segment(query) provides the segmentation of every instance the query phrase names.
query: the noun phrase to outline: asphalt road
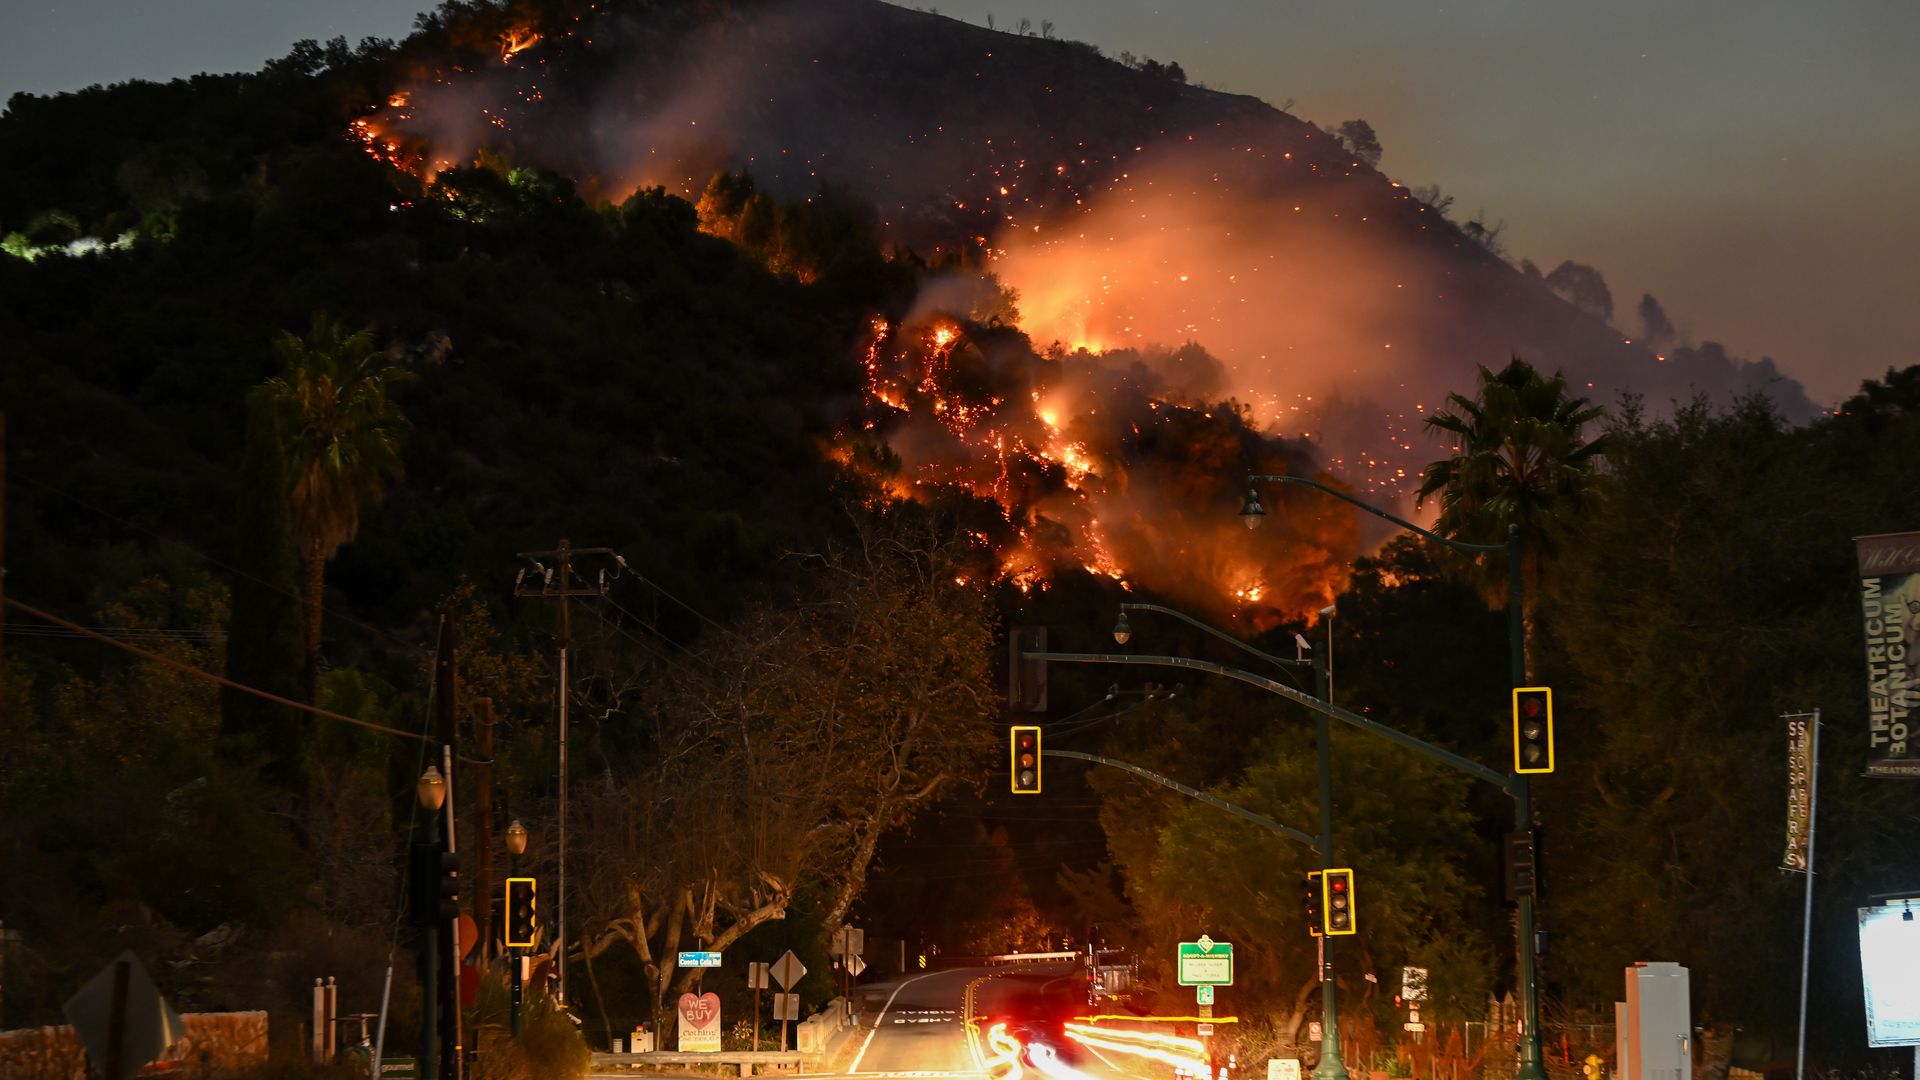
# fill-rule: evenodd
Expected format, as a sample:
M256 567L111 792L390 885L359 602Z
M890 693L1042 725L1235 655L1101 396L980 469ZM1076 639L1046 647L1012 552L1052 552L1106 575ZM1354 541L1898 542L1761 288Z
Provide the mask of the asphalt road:
M990 1072L1004 1076L1006 1068L987 1069L995 1051L984 1035L998 1023L1022 1043L1042 1045L1038 1059L1028 1054L1023 1072L1031 1080L1166 1080L1170 1069L1128 1068L1060 1037L1060 1023L1086 1009L1081 972L1071 964L1054 963L1000 967L951 969L910 976L894 984L867 988L871 1000L879 1000L878 1010L869 1010L870 1026L850 1036L858 1040L844 1067L847 1074L868 1077L942 1078L953 1080L986 1080ZM965 1021L969 1001L979 1024L971 1039Z

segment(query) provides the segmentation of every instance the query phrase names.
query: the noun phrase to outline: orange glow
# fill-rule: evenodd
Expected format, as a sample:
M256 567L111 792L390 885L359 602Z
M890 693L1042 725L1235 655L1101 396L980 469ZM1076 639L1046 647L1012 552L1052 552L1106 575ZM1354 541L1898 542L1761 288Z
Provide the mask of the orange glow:
M1166 1064L1195 1073L1210 1073L1203 1044L1196 1039L1151 1032L1107 1028L1070 1023L1064 1026L1067 1037L1088 1047L1131 1055Z
M502 62L509 62L512 57L536 44L542 40L542 35L528 28L513 28L500 36Z

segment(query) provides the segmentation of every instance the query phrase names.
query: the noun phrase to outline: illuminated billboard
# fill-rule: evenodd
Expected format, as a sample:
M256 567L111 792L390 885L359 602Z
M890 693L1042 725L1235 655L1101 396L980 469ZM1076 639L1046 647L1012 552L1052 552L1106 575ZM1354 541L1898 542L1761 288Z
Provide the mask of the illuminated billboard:
M1869 1045L1875 1047L1920 1046L1920 919L1915 916L1911 904L1903 901L1884 906L1858 908L1861 957Z

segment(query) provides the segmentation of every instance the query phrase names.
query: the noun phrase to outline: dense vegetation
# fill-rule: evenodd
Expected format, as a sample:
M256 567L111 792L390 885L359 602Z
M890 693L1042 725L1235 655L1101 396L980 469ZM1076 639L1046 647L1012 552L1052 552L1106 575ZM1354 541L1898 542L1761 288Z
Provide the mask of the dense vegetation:
M993 774L994 634L1007 620L1050 624L1061 647L1104 650L1117 591L1098 577L1070 574L1045 593L982 589L968 505L888 505L821 447L857 411L861 330L912 305L923 263L878 249L870 209L845 195L784 204L729 176L701 208L653 189L612 205L582 199L567 178L491 156L423 183L370 159L342 133L415 57L474 13L453 5L408 44L304 45L260 73L13 98L0 122L0 404L7 412L7 593L187 663L408 732L428 722L427 655L440 609L459 626L463 740L482 694L495 708L495 823L524 818L543 874L553 861L552 602L512 599L513 553L571 541L616 549L608 597L574 606L579 921L595 987L584 1008L594 1042L654 1013L673 975L657 959L683 942L729 939L768 957L793 946L813 970L809 1003L828 996L824 932L852 910L879 935L952 952L1085 938L1090 923L1156 957L1201 927L1246 943L1248 1009L1271 1017L1268 1046L1292 1041L1315 1004L1300 993L1310 947L1294 914L1303 853L1129 781L1059 770L1048 812L976 790ZM1822 707L1828 720L1814 968L1816 1053L1837 1064L1862 1058L1851 909L1868 895L1913 885L1916 797L1898 782L1859 779L1864 723L1848 538L1915 527L1920 406L1911 369L1871 386L1837 415L1795 429L1759 401L1649 413L1616 403L1596 478L1542 533L1533 666L1560 698L1563 772L1542 784L1552 1023L1605 1016L1626 962L1670 958L1692 966L1702 1024L1757 1034L1743 1061L1774 1061L1790 1046L1799 881L1777 873L1785 710ZM52 1022L71 988L123 947L142 953L180 1009L268 1007L289 1052L310 978L335 973L354 1008L372 1008L389 956L399 956L399 1031L413 1008L396 901L419 745L243 699L9 612L0 764L0 917L13 932L0 1027ZM1376 903L1341 975L1356 1015L1398 1029L1374 983L1413 961L1435 969L1438 1023L1475 1019L1510 980L1511 950L1496 853L1505 804L1452 776L1346 732L1336 737L1341 838ZM1340 701L1492 764L1505 756L1505 623L1486 608L1485 574L1401 541L1356 564L1332 631ZM1214 684L1146 695L1134 676L1100 709L1110 674L1058 669L1053 684L1058 739L1176 775L1288 822L1310 817L1311 739L1273 699ZM254 391L369 325L406 429L399 462L324 571L317 659L304 632L295 424ZM1157 652L1212 654L1204 636L1142 623ZM768 850L798 804L823 826L808 844ZM923 722L943 732L903 766L882 761ZM829 776L793 764L827 743L844 753ZM893 769L882 785L823 783ZM1293 625L1263 643L1290 655Z

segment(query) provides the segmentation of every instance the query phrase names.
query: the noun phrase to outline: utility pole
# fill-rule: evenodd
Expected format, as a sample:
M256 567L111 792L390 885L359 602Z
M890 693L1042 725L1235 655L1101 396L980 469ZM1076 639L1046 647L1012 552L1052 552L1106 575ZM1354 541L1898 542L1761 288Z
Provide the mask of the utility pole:
M492 915L491 854L495 837L493 827L493 737L494 717L492 697L481 697L476 700L475 714L479 757L474 766L477 799L476 812L478 842L475 849L475 881L472 893L478 930L477 959L484 963L488 957L494 940Z
M450 613L443 611L440 616L435 662L435 724L446 789L445 818L442 842L444 852L457 854L456 823L457 791L453 771L455 758L456 718L453 623ZM461 1080L464 1068L464 1057L461 1024L461 967L462 955L459 914L457 910L449 924L448 941L450 960L447 979L443 980L441 1038L444 1050L439 1063L441 1080Z
M0 412L0 717L7 716L6 675L6 660L4 644L5 583L7 571L5 557L5 485L6 463L6 418L4 412Z
M555 550L518 553L518 557L530 561L541 579L538 584L526 582L527 571L523 569L516 578L515 596L559 599L558 694L557 701L559 793L557 831L558 851L556 939L558 946L558 1001L563 1009L568 1006L567 866L568 780L568 727L570 620L567 599L577 596L604 596L607 590L604 570L592 587L574 587L570 559L574 555L611 555L624 566L624 562L610 547L574 548L563 538ZM550 560L555 564L551 569L540 560Z

